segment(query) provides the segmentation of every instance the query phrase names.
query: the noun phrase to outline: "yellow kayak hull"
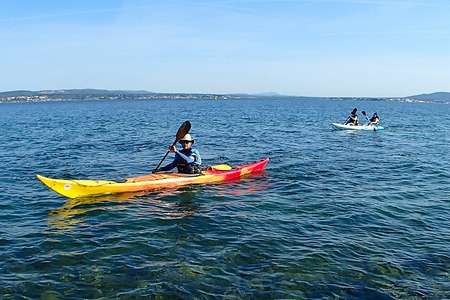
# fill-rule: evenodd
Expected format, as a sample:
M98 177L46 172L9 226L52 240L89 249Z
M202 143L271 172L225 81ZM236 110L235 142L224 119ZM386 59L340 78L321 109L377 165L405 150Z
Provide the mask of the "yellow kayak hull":
M147 191L165 188L172 188L184 185L214 183L235 179L255 173L262 172L270 160L267 158L260 161L236 167L230 170L223 171L219 170L208 170L199 175L191 175L174 173L162 174L154 174L136 177L127 178L125 182L121 182L102 180L84 180L56 179L50 178L40 175L36 175L41 182L52 190L61 195L68 198L75 198L110 194L130 192Z

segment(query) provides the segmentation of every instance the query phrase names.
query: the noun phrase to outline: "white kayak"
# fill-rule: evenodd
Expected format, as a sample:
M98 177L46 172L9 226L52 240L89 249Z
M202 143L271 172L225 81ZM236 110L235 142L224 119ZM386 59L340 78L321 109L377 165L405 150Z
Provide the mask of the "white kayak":
M354 130L364 130L373 131L382 130L385 128L381 126L369 125L346 125L338 123L332 123L333 126L339 129Z

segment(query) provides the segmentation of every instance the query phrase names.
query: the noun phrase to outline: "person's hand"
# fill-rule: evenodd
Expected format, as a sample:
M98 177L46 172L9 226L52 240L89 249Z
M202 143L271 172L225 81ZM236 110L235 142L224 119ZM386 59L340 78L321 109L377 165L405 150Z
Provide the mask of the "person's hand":
M169 145L169 151L174 153L178 150L177 149L175 145L171 145L170 147Z

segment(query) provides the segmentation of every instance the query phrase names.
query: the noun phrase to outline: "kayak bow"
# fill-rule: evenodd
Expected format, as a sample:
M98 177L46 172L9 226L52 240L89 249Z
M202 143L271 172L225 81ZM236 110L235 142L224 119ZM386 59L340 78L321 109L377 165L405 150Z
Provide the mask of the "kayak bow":
M75 198L129 192L146 191L164 188L172 188L185 185L214 183L237 179L252 174L262 172L270 160L267 158L256 162L239 166L225 171L213 169L209 169L198 175L183 174L177 173L153 174L136 177L127 178L125 182L120 182L104 180L76 180L56 179L45 177L41 175L36 175L39 180L48 187L60 195L70 198Z

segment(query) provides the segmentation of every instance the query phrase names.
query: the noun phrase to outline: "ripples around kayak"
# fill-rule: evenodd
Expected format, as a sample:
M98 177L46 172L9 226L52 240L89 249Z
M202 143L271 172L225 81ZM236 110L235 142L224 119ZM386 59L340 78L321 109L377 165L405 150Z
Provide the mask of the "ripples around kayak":
M132 299L141 298L170 299L182 298L257 299L441 299L450 298L450 180L449 147L450 109L448 105L402 103L375 101L349 101L257 99L225 101L156 101L72 102L0 105L0 215L0 294L2 299ZM36 173L58 178L118 179L147 173L159 162L178 127L185 119L192 122L192 132L206 164L221 163L239 164L270 156L271 161L264 174L224 184L184 187L179 189L71 200L64 199L46 188L34 178ZM382 132L352 132L332 129L330 123L342 121L353 107L380 114L385 128Z

